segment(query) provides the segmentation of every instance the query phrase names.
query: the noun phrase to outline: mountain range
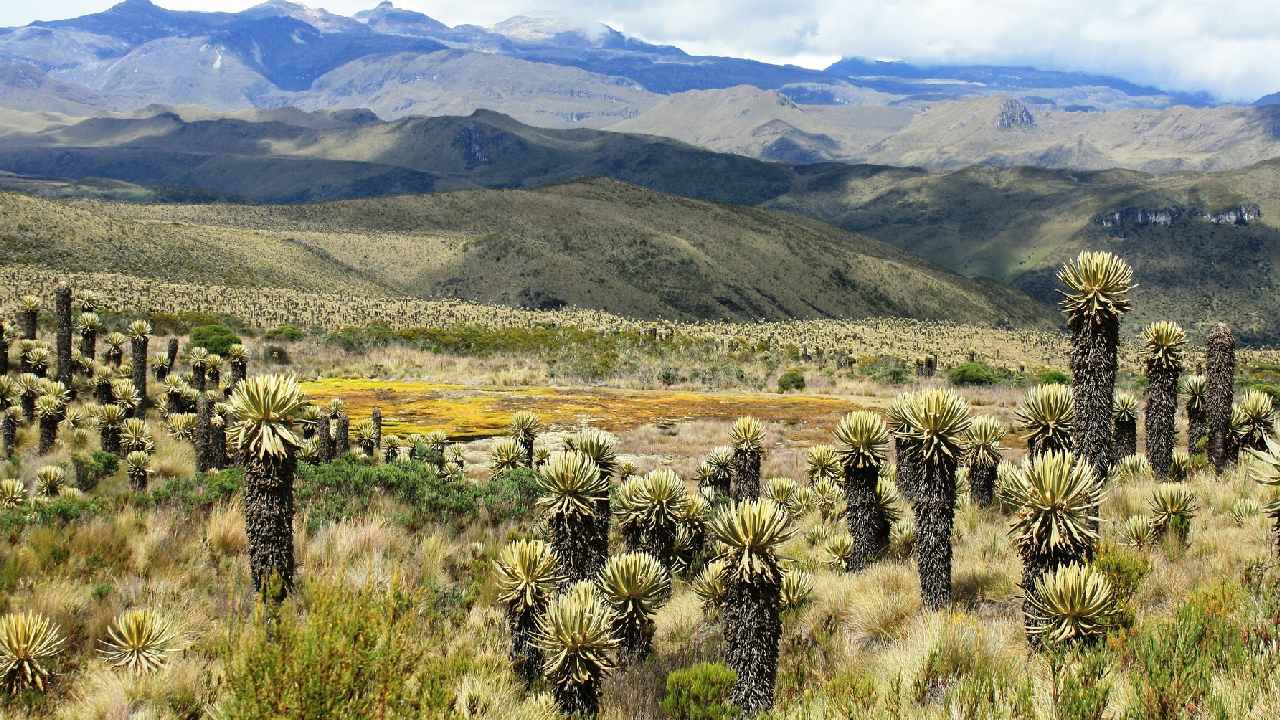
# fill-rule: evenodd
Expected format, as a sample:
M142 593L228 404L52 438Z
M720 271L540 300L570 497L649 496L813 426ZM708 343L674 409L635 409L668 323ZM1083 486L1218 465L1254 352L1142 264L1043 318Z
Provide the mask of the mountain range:
M384 122L368 111L307 112L284 109L190 119L168 111L140 118L106 117L6 136L0 146L1 187L58 196L77 195L148 200L290 204L430 193L445 205L461 191L545 188L604 177L622 186L703 202L695 207L710 215L732 206L784 212L825 224L830 242L874 241L920 263L1034 298L1048 314L1057 301L1053 270L1082 249L1111 249L1127 257L1144 280L1136 292L1134 323L1173 317L1195 331L1211 321L1227 319L1250 341L1280 338L1280 236L1280 158L1229 171L1155 174L1115 169L1100 171L978 166L947 172L867 164L771 162L707 150L666 138L587 129L541 129L486 110L464 117L408 118ZM529 206L556 196L534 192L512 209L529 228L496 238L556 233L557 222L570 222L576 209L534 213ZM778 259L734 268L744 281L765 288ZM616 190L593 201L593 212L613 201L620 216L633 212L635 194ZM559 287L541 291L570 303L584 300ZM610 254L607 244L570 245L585 253ZM689 206L682 206L682 221L696 228ZM357 247L363 242L353 229L342 236ZM646 198L644 205L660 215L662 202ZM249 205L224 214L256 214ZM708 316L733 315L722 308Z
M604 27L524 15L488 27L454 26L384 3L350 18L277 0L237 13L182 13L130 0L99 14L0 30L0 189L45 197L6 196L3 205L21 219L0 233L8 262L312 289L350 286L355 293L440 294L539 307L575 304L652 317L749 319L889 314L1042 328L1057 321L1053 270L1082 249L1110 249L1129 259L1141 279L1130 324L1174 318L1199 335L1210 321L1229 320L1245 342L1280 340L1280 103L1270 96L1250 105L1215 104L1204 93L1178 94L1102 76L995 66L923 67L850 58L820 70L689 54Z
M601 24L587 25L546 16L517 16L488 27L448 24L385 2L350 18L282 0L273 0L235 14L171 11L144 0L128 0L100 13L0 30L0 107L27 113L54 113L72 118L133 113L157 106L228 113L295 107L306 110L369 109L385 120L496 111L537 127L608 129L665 136L713 150L788 162L855 162L956 169L976 163L1090 169L1122 167L1154 172L1237 168L1280 153L1278 110L1265 98L1252 106L1219 105L1205 92L1170 92L1108 76L1008 66L922 66L849 57L820 70L736 58L695 56L671 46L648 43ZM0 127L29 129L38 119L0 117Z
M1021 327L1052 327L1055 314L1025 295L991 282L963 278L882 243L787 213L721 205L666 195L606 179L527 190L477 190L290 206L162 205L47 200L0 192L0 236L9 262L75 271L124 273L174 282L273 287L379 296L452 297L541 308L594 307L634 317L685 319L762 319L899 316Z

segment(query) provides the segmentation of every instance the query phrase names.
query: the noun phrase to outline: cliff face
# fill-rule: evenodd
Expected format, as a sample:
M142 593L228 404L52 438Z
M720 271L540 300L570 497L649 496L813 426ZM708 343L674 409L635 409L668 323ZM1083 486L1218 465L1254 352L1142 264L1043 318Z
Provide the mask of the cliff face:
M1175 224L1194 221L1226 225L1246 225L1262 217L1261 208L1256 204L1244 204L1212 212L1192 207L1172 206L1161 208L1143 208L1129 207L1103 213L1095 217L1093 222L1105 228L1113 228L1118 229L1151 226L1170 226Z

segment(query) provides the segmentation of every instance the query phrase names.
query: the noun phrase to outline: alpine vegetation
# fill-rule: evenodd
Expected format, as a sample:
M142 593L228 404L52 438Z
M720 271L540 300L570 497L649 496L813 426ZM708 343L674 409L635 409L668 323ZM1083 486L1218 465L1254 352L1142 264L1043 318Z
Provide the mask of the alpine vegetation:
M595 526L599 520L594 516L603 498L609 492L608 483L588 456L578 451L556 451L537 472L536 477L541 495L538 502L550 532L551 545L560 564L565 585L595 579L605 562L607 548L600 548Z
M107 639L103 641L102 656L108 664L139 674L154 672L164 666L171 654L177 652L178 633L172 622L156 611L146 608L127 610L118 616L107 630Z
M1204 453L1207 439L1207 412L1206 405L1207 377L1202 374L1187 375L1183 382L1183 393L1186 398L1184 406L1188 426L1187 451L1192 455Z
M1093 468L1097 477L1105 477L1113 458L1112 411L1116 376L1118 367L1117 354L1120 320L1131 307L1129 294L1133 286L1133 272L1126 262L1111 253L1085 251L1059 271L1058 279L1065 287L1062 304L1073 338L1071 356L1075 413L1073 430L1074 448Z
M684 483L674 471L661 467L644 476L629 479L619 487L614 512L629 550L644 552L657 559L669 572L672 568L676 557L676 544L682 510L688 502L688 496Z
M1185 341L1185 335L1181 327L1172 322L1158 322L1150 325L1142 332L1145 366L1148 383L1146 391L1147 399L1145 414L1147 455L1158 478L1164 480L1168 475L1175 443L1175 422L1179 377L1183 367L1182 348Z
M1101 483L1089 463L1071 452L1052 451L1024 460L1012 475L1010 484L1005 490L1008 500L1016 508L1012 531L1024 567L1022 585L1027 598L1024 604L1030 639L1035 643L1040 633L1031 631L1038 587L1045 575L1072 564L1087 563L1092 559L1098 536L1092 520L1097 513L1102 497Z
M1236 364L1234 335L1226 324L1218 323L1208 335L1206 361L1205 415L1208 433L1208 459L1218 473L1222 473L1232 460L1232 430L1231 426Z
M843 416L834 433L846 503L846 517L849 535L852 539L851 549L846 559L846 571L861 572L888 550L890 532L893 522L892 507L887 506L880 485L881 470L885 462L889 435L887 428L879 415L865 411L856 411Z
M761 465L764 455L764 444L765 436L763 427L757 419L750 417L744 417L737 420L733 426L730 434L734 472L732 486L732 495L735 500L745 500L759 497L761 489Z
M1275 439L1269 437L1265 439L1266 450L1249 449L1253 461L1250 467L1251 475L1256 482L1274 488L1280 488L1280 446ZM1275 495L1261 510L1272 520L1272 546L1274 555L1280 560L1280 495Z
M1117 392L1113 406L1114 442L1114 452L1117 460L1137 453L1137 436L1138 400L1129 392Z
M922 600L925 607L936 610L946 608L951 603L952 537L956 499L956 475L963 448L963 439L971 424L969 407L966 401L952 390L927 390L914 395L909 404L903 435L908 439L909 455L917 469L916 486L908 498L913 508L917 527L916 551Z
M1071 450L1074 445L1076 414L1076 405L1073 388L1063 385L1052 384L1033 387L1026 394L1022 403L1017 410L1017 417L1026 436L1025 440L1029 454L1034 456L1044 452Z
M252 578L255 590L272 600L280 601L293 590L295 565L293 541L294 483L297 450L300 442L290 427L303 405L303 395L294 377L285 375L266 375L252 378L237 386L229 402L229 411L234 423L231 431L245 474L244 513Z
M1029 593L1026 608L1026 631L1037 647L1060 647L1073 644L1093 644L1102 639L1110 629L1116 612L1115 593L1106 575L1090 566L1072 563L1041 576Z
M0 666L3 670L3 682L6 693L12 696L24 690L32 690L42 693L46 691L51 672L48 663L62 651L65 639L58 627L45 617L31 612L8 613L0 618Z
M521 461L524 467L533 468L535 454L534 449L536 438L542 427L537 416L529 412L521 411L513 415L510 423L509 430L511 439L515 441L521 450Z
M989 507L994 499L997 469L1002 459L1003 443L1006 431L999 419L989 415L975 417L965 438L965 450L964 461L967 468L971 499L978 507Z
M610 557L601 572L599 582L601 596L614 612L613 631L620 644L619 651L621 662L625 664L645 659L651 650L655 630L654 615L670 594L670 572L653 555L643 552L630 552Z
M1199 506L1193 491L1181 483L1160 483L1155 489L1149 503L1152 514L1152 527L1157 539L1163 540L1166 536L1171 536L1185 545L1189 537L1193 519L1198 514Z
M535 641L539 618L558 591L562 580L557 559L551 547L544 540L515 540L502 550L494 562L498 583L498 600L505 605L508 624L511 635L510 657L517 675L529 685L541 677L544 657Z
M1267 449L1266 441L1273 436L1276 418L1273 399L1270 395L1259 390L1251 389L1246 391L1238 404L1239 418L1233 422L1236 447L1242 451Z
M793 535L794 529L789 514L771 500L764 498L730 503L711 520L708 528L711 535L721 546L719 576L703 584L709 598L718 592L705 586L714 582L723 583L723 599L717 603L723 617L726 662L737 675L730 698L746 715L751 716L773 707L781 626L781 594L783 571L777 553L780 545Z
M610 522L612 515L610 500L614 474L617 468L617 459L616 452L617 438L606 432L587 428L564 439L565 450L577 451L587 456L595 465L608 489L597 503L593 516L593 545L606 555L609 551ZM443 458L444 450L442 446L439 450L439 455Z
M591 582L584 581L574 585L566 592L551 601L539 619L534 641L544 657L543 674L552 687L556 705L567 716L593 718L598 715L600 689L604 678L616 668L615 656L619 643L613 632L614 614L600 597Z

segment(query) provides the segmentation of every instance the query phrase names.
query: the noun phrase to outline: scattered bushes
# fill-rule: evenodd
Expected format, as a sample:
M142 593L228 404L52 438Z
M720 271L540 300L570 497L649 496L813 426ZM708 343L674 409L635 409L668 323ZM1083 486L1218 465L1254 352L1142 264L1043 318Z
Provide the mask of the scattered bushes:
M1100 546L1092 565L1107 578L1114 592L1117 608L1114 623L1117 627L1127 628L1132 627L1135 621L1135 613L1131 602L1142 580L1151 570L1150 562L1143 553L1107 542Z
M191 330L189 338L189 345L206 349L211 353L225 356L233 345L240 344L241 340L233 330L225 325L219 324L210 324L196 327Z
M532 471L522 468L502 473L479 485L458 481L438 474L434 466L419 462L370 465L353 455L328 464L299 463L295 480L295 500L299 515L305 514L313 530L357 516L367 511L376 493L386 493L404 505L404 515L398 519L411 528L421 527L424 523L475 519L482 510L491 522L500 523L520 518L532 512L537 493ZM153 491L144 502L151 504L177 504L187 509L206 508L231 500L243 487L243 472L236 467L216 473L171 479Z
M1036 382L1041 385L1071 385L1071 377L1065 372L1055 369L1046 369L1038 375Z
M666 717L672 720L728 720L739 717L737 709L730 702L729 697L737 677L734 671L721 663L705 663L674 671L667 676L665 695L661 702L661 707Z
M96 451L88 456L81 454L72 456L71 460L75 471L75 485L80 491L89 492L95 489L101 479L114 475L118 469L119 459L115 454L101 451Z
M448 619L435 612L439 604L396 588L384 589L375 584L358 590L348 586L311 583L303 586L300 598L273 611L273 622L248 622L243 636L229 641L224 650L226 673L218 716L250 720L287 717L306 718L342 717L381 718L388 720L451 716L452 686L467 664L461 652L445 657L450 645L446 638L459 618Z
M1198 592L1176 612L1174 618L1142 627L1130 643L1131 665L1129 680L1132 690L1133 701L1125 720L1170 720L1194 715L1210 691L1215 674L1242 665L1247 659L1242 630L1234 616L1241 599L1238 586L1224 584Z
M800 391L804 390L806 386L805 377L799 370L793 369L784 372L777 380L778 392L785 393L793 390Z
M1001 378L997 371L984 363L980 362L967 362L951 369L948 374L948 379L952 385L961 386L987 386L999 383Z
M469 485L441 478L434 468L421 463L396 463L381 465L364 465L352 460L343 459L330 464L299 464L295 489L295 498L300 508L305 508L313 529L354 517L365 512L376 494L381 491L391 495L406 506L410 517L404 519L410 527L420 527L424 521L437 521L473 515L478 507L476 493Z
M285 324L268 331L263 336L268 340L290 342L296 342L306 337L306 333L302 329L290 324Z

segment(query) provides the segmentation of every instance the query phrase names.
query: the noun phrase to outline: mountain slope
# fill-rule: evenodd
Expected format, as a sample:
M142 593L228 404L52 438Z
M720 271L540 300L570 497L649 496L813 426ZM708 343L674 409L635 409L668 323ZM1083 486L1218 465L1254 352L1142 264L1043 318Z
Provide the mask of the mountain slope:
M1207 324L1226 319L1247 339L1273 341L1280 337L1280 233L1275 224L1280 215L1280 161L1270 161L1243 170L1221 173L1187 173L1160 177L1125 170L1089 173L1021 168L970 168L941 176L911 169L816 167L803 174L792 192L770 202L770 206L819 217L851 231L880 239L964 275L990 278L1019 288L1049 304L1057 301L1055 270L1082 249L1106 249L1120 254L1133 265L1139 281L1128 326L1133 332L1149 320L1174 319L1201 333ZM1262 212L1241 225L1234 222L1241 209Z
M156 206L53 202L0 194L0 241L12 250L8 262L83 271L111 271L174 280L323 289L349 278L351 293L457 297L535 307L575 305L642 317L750 319L754 318L903 316L1002 325L1045 327L1057 321L1052 313L1025 296L935 269L883 244L797 217L677 198L610 181L558 185L536 191L476 191L299 206Z
M1242 167L1280 155L1280 106L1146 109L1093 112L1006 95L935 102L922 109L874 104L807 105L791 102L785 92L740 88L673 94L638 116L609 126L616 131L641 132L676 138L705 148L768 159L809 162L833 160L952 170L976 164L1009 166L1066 167L1092 170L1118 167L1165 173L1186 170L1216 170Z
M557 130L531 127L494 112L480 111L466 117L409 118L390 122L350 123L327 128L234 119L187 121L172 113L143 118L103 118L24 137L10 136L0 143L0 170L67 178L106 177L161 188L187 186L228 199L284 202L342 197L341 188L352 184L351 172L371 179L391 167L436 179L438 189L535 186L583 177L608 177L664 192L717 201L755 204L786 192L791 184L792 168L734 155L718 154L662 138L586 130ZM370 184L357 195L383 195L414 190L397 184L381 188ZM203 162L222 169L216 175L193 170ZM276 171L264 176L256 173L273 165Z
M346 64L319 77L305 95L281 99L304 109L369 108L382 117L466 115L480 109L498 112L539 127L601 127L638 114L653 106L660 98L629 80L592 74L575 68L550 68L546 65L496 54L448 50L430 53L406 52L365 57Z

